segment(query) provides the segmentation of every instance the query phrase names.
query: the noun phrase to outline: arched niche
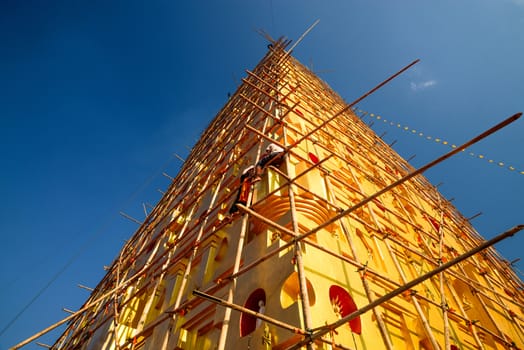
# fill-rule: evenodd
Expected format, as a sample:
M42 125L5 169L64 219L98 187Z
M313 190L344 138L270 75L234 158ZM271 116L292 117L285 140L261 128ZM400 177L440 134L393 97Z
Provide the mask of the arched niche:
M265 308L266 302L266 296L265 292L261 287L252 292L247 299L243 306L248 309L252 310L256 312L262 312L261 307ZM257 325L257 319L255 316L244 313L241 313L240 320L240 337L243 337L251 333L256 329Z
M293 272L286 280L283 285L281 289L280 298L281 306L284 310L288 308L293 304L298 301L300 294L300 285L298 276L298 272ZM306 277L306 283L308 295L309 303L310 307L314 305L316 301L316 297L314 289L310 281Z
M227 237L224 237L218 246L216 254L214 260L218 262L222 260L225 256L228 250L229 243Z
M334 312L340 316L341 319L353 312L358 310L357 306L350 294L343 288L336 285L332 285L329 289L329 296ZM359 316L349 321L349 326L352 332L360 335L362 330L361 325L361 320Z

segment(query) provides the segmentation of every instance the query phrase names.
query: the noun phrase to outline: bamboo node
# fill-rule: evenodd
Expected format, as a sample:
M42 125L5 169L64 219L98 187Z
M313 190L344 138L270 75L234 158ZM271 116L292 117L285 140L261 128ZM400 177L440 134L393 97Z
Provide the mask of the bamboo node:
M481 269L480 271L479 269L479 274L482 276L484 276L489 272L485 269Z
M479 320L466 320L466 325L471 328L473 326L477 324L478 322L479 324Z
M362 271L366 272L367 271L367 267L368 263L367 261L366 263L362 264L362 266L357 269L356 272L360 272Z

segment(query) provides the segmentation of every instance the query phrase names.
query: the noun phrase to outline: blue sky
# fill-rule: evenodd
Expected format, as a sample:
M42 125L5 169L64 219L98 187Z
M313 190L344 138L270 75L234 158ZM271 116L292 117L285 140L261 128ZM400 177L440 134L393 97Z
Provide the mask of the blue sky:
M89 295L76 284L95 287L127 238L137 229L137 225L119 215L120 210L143 221L145 203L155 205L170 181L161 172L175 176L181 164L173 152L185 157L200 133L226 102L228 93L234 92L246 70L254 67L266 51L266 41L256 30L263 29L275 38L282 35L295 40L317 19L321 21L295 50L294 56L315 71L349 103L417 57L422 62L362 102L360 108L402 125L401 129L365 116L375 130L405 158L413 157L412 164L417 167L450 150L449 146L424 138L429 135L458 145L509 116L524 109L524 0L350 1L238 1L15 1L4 0L0 4L0 129L0 237L1 247L0 348L7 348L67 316L61 308L77 309ZM524 221L524 158L524 120L519 121L428 172L429 177L466 217L482 212L472 223L486 239ZM521 257L524 238L517 236L496 247L509 261ZM40 342L52 344L62 329L41 338ZM32 343L24 349L42 349ZM522 261L515 266L524 270Z

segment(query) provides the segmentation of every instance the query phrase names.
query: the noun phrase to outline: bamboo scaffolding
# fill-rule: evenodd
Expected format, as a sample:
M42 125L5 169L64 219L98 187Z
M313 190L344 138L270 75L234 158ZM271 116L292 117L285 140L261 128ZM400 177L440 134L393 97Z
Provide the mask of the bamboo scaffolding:
M193 290L192 294L196 296L225 307L229 309L235 310L255 317L277 326L285 329L297 334L306 334L301 328L293 326L261 313L256 312L252 310L232 303L202 292L197 290Z
M367 202L366 206L376 226L377 231L382 231L382 230L374 214L373 208L371 206L371 202ZM360 182L352 169L353 168L349 168L353 180L357 185L360 193L363 193L362 184L361 186ZM380 250L380 246L377 242L377 239L375 235L372 236L373 240L378 250L380 257L381 261L385 261L384 255L381 249ZM366 197L364 194L364 198Z
M309 243L309 242L308 241L308 243Z
M410 298L418 314L421 321L426 334L430 341L434 350L439 350L438 344L429 325L427 318L422 309L415 295L411 294ZM393 251L387 239L384 239L383 241L396 268L403 283L407 283L407 278L398 260L396 255ZM377 219L374 213L375 212L368 201L367 207L374 222L379 232L384 231ZM384 257L380 249L380 245L376 241L376 237L377 236L373 235L373 239L377 248L379 249L379 253L381 256L382 261L385 261ZM351 173L355 181L359 187L362 193L362 189L360 183L351 168L350 169Z
M408 246L395 239L393 239L397 244L401 245L405 248L416 254L420 257L426 260L434 265L438 265L438 261L436 261L424 254L422 254ZM476 284L480 287L484 287L481 284L474 280L470 279L465 276L458 276L451 272L456 278L461 279L468 283L471 283ZM326 200L321 197L318 196L314 193L310 192L313 196L317 196L319 200L325 201ZM296 182L295 185L301 188L306 191L307 191L307 189L298 185ZM282 173L276 169L275 170L284 176L285 174ZM443 227L442 223L441 223L440 227ZM402 219L400 216L397 218ZM331 174L325 174L329 176ZM389 237L389 240L393 238ZM500 304L500 306L505 306L501 304ZM498 296L501 297L500 293ZM512 300L507 299L510 301Z
M287 350L295 350L326 334L331 330L339 327L377 306L410 289L418 284L447 269L452 266L453 266L475 254L505 239L514 235L523 229L524 229L524 225L520 225L502 233L471 250L427 273L405 284L401 287L389 293L369 304L329 325L314 329L314 333L308 335L306 339L297 343Z
M175 309L180 303L183 295L185 291L185 287L192 267L192 263L195 258L197 253L198 245L194 246L192 254L189 259L187 263L186 268L183 279L182 278L182 283L179 289L177 297L175 303ZM207 222L208 218L206 215L204 222L201 226L197 236L193 242L199 242L203 233L205 225ZM214 191L214 193L210 203L211 208L219 192L218 189ZM220 175L217 186L219 186L225 175L225 174ZM229 158L233 157L232 153Z
M187 208L191 206L198 201L203 194L207 192L209 188L211 188L215 185L219 178L217 176L212 182L207 184L207 186L204 186L204 188L200 190L198 194L196 194L190 202L186 204L185 208L183 208L180 212L173 220L174 221L178 220L178 218L182 216L186 212ZM174 205L172 211L176 209L177 207L178 206ZM169 216L169 213L165 214ZM153 243L156 240L152 240ZM195 182L191 183L194 184ZM158 233L161 234L163 233Z
M384 141L373 136L360 121L354 124L354 131L362 133L355 142L345 142L343 138L338 136L337 128L341 128L342 120L352 123L353 116L343 112L351 110L351 106L361 100L388 81L387 80L349 106L329 89L324 91L321 87L314 86L317 82L316 77L306 70L294 65L294 61L290 56L291 49L287 52L283 51L291 43L280 39L275 42L261 62L252 73L248 71L249 78L242 79L243 83L203 133L201 140L194 145L178 175L176 176L160 202L149 214L133 236L127 243L100 284L96 287L88 301L80 310L75 313L76 317L70 319L74 324L67 328L77 332L67 331L68 336L62 337L62 345L67 346L67 339L75 339L82 334L82 323L93 322L88 331L94 332L112 317L114 323L113 330L116 348L118 348L116 329L118 325L119 307L128 305L132 299L153 289L153 293L148 296L146 306L139 322L143 326L136 328L133 338L142 337L146 339L152 335L154 328L167 320L173 323L179 311L199 304L198 300L191 299L179 300L172 305L167 305L169 311L145 325L147 315L155 296L154 291L159 288L170 268L182 260L190 252L195 255L206 240L220 230L222 224L211 221L220 210L220 206L230 200L232 193L219 191L220 187L225 187L232 182L230 174L235 172L236 167L242 165L242 157L253 151L252 147L258 143L257 160L260 154L261 140L282 144L266 135L282 125L285 145L286 174L278 169L272 168L286 180L280 182L278 188L281 189L287 186L291 213L291 229L281 226L245 206L239 205L239 209L243 212L240 234L235 262L237 269L224 278L225 272L208 287L205 293L215 293L229 285L229 294L232 302L235 295L237 277L249 271L262 262L268 260L276 254L286 249L293 250L300 255L296 261L299 274L300 298L305 303L309 301L304 275L300 276L304 268L301 264L301 244L309 245L344 262L357 267L370 304L387 297L389 293L377 299L369 285L368 276L373 278L372 283L383 283L387 289L398 287L393 292L406 286L396 281L358 261L352 236L347 227L347 220L355 220L370 230L376 247L386 246L404 282L408 283L398 258L402 252L396 249L402 247L422 258L423 264L427 263L430 268L441 269L443 265L443 251L445 230L449 229L453 233L453 225L459 226L463 222L463 233L470 237L471 241L461 243L466 253L476 249L475 245L483 244L480 235L473 230L468 222L463 220L457 212L450 208L450 202L442 206L441 196L436 196L424 178L416 176L456 153L450 152L417 170L395 159L395 155L384 147ZM444 334L446 350L450 348L448 311L445 293L445 284L451 292L463 316L453 313L455 321L460 318L466 321L479 348L484 348L476 329L494 337L497 342L508 345L509 341L497 326L498 335L478 323L469 320L453 287L445 277L447 275L474 286L485 311L490 319L495 322L486 303L488 300L503 308L506 319L515 321L517 333L523 334L517 317L512 316L506 303L517 305L517 298L512 300L501 293L502 285L498 284L484 273L485 285L468 276L459 264L459 271L455 271L449 267L438 272L441 299L439 304L430 299L417 294L411 294L413 304L418 304L419 298L441 308L445 326ZM289 235L291 239L278 248L270 251L250 264L241 268L240 259L243 249L248 220L248 216L255 218L275 229ZM370 202L396 186L406 182L413 179L406 188L406 202L416 210L415 216L423 216L434 217L433 211L426 206L431 203L438 208L440 215L440 225L436 236L431 229L419 227L415 222L420 218L414 217L404 208L404 203L399 200L399 207L408 215L407 219L397 212L386 208L383 215L377 214ZM294 187L307 193L324 206L332 207L339 213L303 234L299 234L296 209ZM355 170L366 176L371 186L378 185L381 189L373 195L366 195L360 185L354 196L345 196L337 193L340 197L337 202L336 193L331 190L331 179L343 189L346 173L332 174L329 170L335 163L335 159L340 159L347 164L356 184L361 185L352 170ZM307 237L334 223L338 224L345 236L353 255L353 259L341 253L330 251ZM406 225L406 229L412 228L424 235L424 249L418 250L409 242L403 241L397 234L390 235L388 229L382 237L384 220L391 220L391 213L397 220L395 227L403 228L402 224ZM315 164L292 178L287 175L291 173L289 159L292 155L309 165L308 160L301 156L304 147L309 147L309 142L313 142L315 153L319 154L317 146L323 149L323 165ZM300 184L297 179L316 168L325 179L327 190L327 200ZM333 336L328 341L321 333L329 328L329 332L339 327L336 323L322 327L311 329L306 318L305 326L296 333L304 335L303 345L309 345L311 341L324 342L335 347ZM168 225L167 220L175 221L180 218L185 221L181 228L177 227L177 238L172 246L162 248L161 244L165 242ZM365 164L360 165L337 154L341 146L350 147ZM378 306L370 308L375 312L377 323L385 344L390 341L387 329L378 310ZM237 153L236 144L245 145L244 137L248 136L248 131L252 131L259 136L252 146ZM366 159L365 147L373 147L373 145L384 148L377 156L381 164ZM505 273L510 270L496 253L488 247L486 252L495 260L496 268ZM339 143L332 149L312 139L317 131L319 136ZM128 296L126 301L118 297L126 288L134 284L143 288ZM500 126L503 122L472 140L462 146L462 150L505 125ZM105 317L101 314L87 312L101 309L112 303L114 307L113 314ZM368 208L371 220L357 217L353 211L364 206ZM214 192L208 208L201 213L201 202L210 191ZM298 129L283 120L292 112L294 120L301 123ZM266 124L269 119L276 123L266 132L258 131L262 122ZM318 106L325 111L324 116L332 110L335 114L323 121L318 115ZM288 145L286 138L290 130L297 134L298 140ZM291 85L293 81L305 81L304 90L299 91ZM445 214L452 218L451 226L446 227L442 219ZM423 193L423 198L417 197L413 199L410 195L411 191L417 191ZM237 143L226 143L221 141L238 135ZM132 350L137 345L129 338L122 346L130 346ZM438 242L438 253L434 254L429 246ZM184 199L184 193L197 192L190 200ZM519 113L505 120L508 124L520 117ZM472 265L479 269L482 267L474 256ZM386 169L388 165L397 170L397 174L389 173ZM263 199L258 198L258 205L263 205L265 200L271 195L267 194ZM375 175L372 167L382 171L385 176ZM516 290L521 286L516 279L511 284ZM214 163L219 171L202 165ZM289 331L295 332L296 327L287 324ZM163 348L167 347L169 340L165 336ZM314 128L304 132L305 125L310 125ZM325 96L330 102L317 101ZM276 107L275 114L270 112L274 103ZM234 309L225 305L227 313ZM403 195L394 192L393 196L403 197ZM229 152L231 153L227 160L223 156ZM207 179L204 183L194 179ZM290 107L284 100L292 101ZM185 286L176 293L183 293ZM229 318L221 324L229 324ZM330 96L336 98L331 104ZM228 332L222 330L220 337ZM405 174L398 180L398 174ZM522 230L521 225L514 229ZM355 197L359 202L354 205ZM306 139L307 143L299 146ZM304 114L298 110L299 105ZM282 116L281 109L286 110ZM188 275L184 274L184 282ZM107 289L111 293L103 293ZM160 225L166 226L159 230ZM215 141L219 147L214 147ZM134 261L140 255L140 260ZM146 340L141 340L140 346ZM392 182L388 187L387 182ZM419 312L419 317L424 315ZM335 205L329 203L334 201ZM496 290L494 283L498 286Z
M153 256L154 254L150 255ZM147 266L146 266L146 269L147 269ZM142 270L144 270L143 268ZM146 264L147 265L147 264Z
M484 300L479 295L477 298L480 302L481 307L484 312L488 317L498 333L498 337L505 341L503 342L510 343L508 342L507 342L505 334L500 329L498 325L494 319L493 318ZM467 275L466 271L464 271L464 268L460 265L458 265L459 269L461 270L464 275ZM477 293L475 289L473 294Z
M241 262L241 257L243 250L247 227L248 219L248 215L244 215L242 220L242 224L236 252L233 270L233 274L239 270ZM217 349L221 350L225 349L230 320L231 313L229 309L226 309L218 342ZM228 297L227 302L232 304L234 297L234 293L236 289L236 279L233 279L228 292ZM260 157L262 145L263 144L259 143L257 151L257 161ZM248 203L250 203L252 199L252 192L253 188L252 187L248 197ZM263 130L265 130L269 120L265 119Z
M371 274L382 280L383 280L397 287L399 289L402 285L388 278L382 274L371 269L367 265L350 260L346 257L333 252L311 241L305 240L305 243L325 253L349 263L357 267L359 271L363 271L367 274ZM280 229L281 226L245 207L240 208L251 215L273 227ZM470 321L467 317L462 317L466 322L472 326L479 328L504 342L504 339L477 324ZM416 298L420 298L433 305L440 308L440 304L433 301L418 294L416 294ZM274 255L272 252L261 258L261 262L266 261L270 257ZM247 272L250 269L245 269L239 272L239 274ZM291 231L285 233L292 235ZM474 335L476 336L475 330L473 328ZM480 341L477 336L478 343Z
M333 218L320 225L316 228L302 235L298 238L299 240L307 237L315 233L341 218L342 217L365 205L382 194L420 174L456 154L475 143L490 135L513 122L519 118L523 113L518 113L501 122L467 142L453 150L434 160L419 168L379 191L363 200L354 206L343 211Z
M338 157L338 156L326 147L322 145L320 146L326 151ZM336 140L340 142L342 142L346 147L350 147L347 144L338 139ZM399 217L396 213L395 215L401 220L406 220L400 216ZM412 205L416 208L417 208L422 211L422 209L418 208L418 205L414 204ZM304 120L308 122L311 122L306 118L301 118ZM359 168L361 171L365 173L365 171L362 171L362 168ZM390 212L392 212L387 209L387 208L385 209L389 211ZM358 193L361 193L363 195L361 191ZM344 161L346 160L344 159L343 159ZM295 131L296 133L296 128ZM253 131L255 131L254 129Z
M429 339L431 343L434 350L439 350L440 348L436 339L432 331L426 316L414 294L410 294L410 298L418 314L424 328L426 335ZM402 281L405 285L408 281L408 280L397 258L397 256L392 250L389 244L388 240L384 240L384 243L388 249L393 262L395 266L398 271Z
M383 274L374 270L365 264L359 263L356 261L351 260L345 256L338 254L310 241L305 240L305 243L327 254L337 258L344 262L349 263L357 267L357 272L360 272L366 275L374 276L374 278L381 280L390 284L396 288L402 287L403 285L387 277ZM460 318L472 327L472 331L476 337L476 333L475 328L480 329L498 339L502 342L506 342L504 340L481 325L470 320L463 309L460 302L457 302L458 298L455 293L455 300L462 313L462 316L455 314L455 316ZM432 300L417 293L413 295L436 307L440 308L442 304L437 303ZM477 346L481 343L477 336ZM449 287L452 293L454 293L453 287Z
M466 148L488 136L518 119L523 113L517 113L491 128L463 144L455 149L432 161L405 176L374 194L367 197L353 206L341 212L334 217L313 229L303 234L278 248L275 249L267 254L265 258L246 266L243 270L251 268L266 260L270 257L288 248L293 245L295 240L301 240L317 232L357 209L365 205L380 195L405 182L417 175L422 173L427 170L461 151ZM283 227L279 228L284 232L293 235L293 232ZM242 206L238 207L244 210L247 209ZM236 275L231 275L230 278L232 278Z
M120 349L117 338L117 331L119 316L119 305L118 294L114 292L113 297L113 306L114 310L113 311L114 315L113 324L113 334L115 349L118 350ZM120 255L119 253L118 259L115 284L118 288L121 282L120 277L121 262L123 250L121 250Z
M346 227L343 220L348 218L344 218L340 220L340 225L352 252L354 260L358 263L364 267L357 270L360 275L361 280L367 297L369 302L373 302L376 298L375 294L371 289L367 280L365 277L366 271L365 265L361 263L358 259L358 257L351 235ZM373 308L372 310L377 322L382 339L387 350L393 350L393 345L390 338L385 324L381 314L377 308ZM336 198L333 194L333 192L331 189L331 184L327 176L325 179L329 195L331 193L331 201L335 202L336 206Z
M307 330L311 329L312 325L312 319L309 301L307 286L300 242L297 241L294 246L294 254L296 263L299 282L299 289L300 293L302 310L304 318L304 328ZM299 232L296 207L293 188L293 182L289 182L288 192L291 214L291 219L294 235L297 236ZM284 157L286 167L286 171L289 175L291 168L288 153ZM283 126L284 142L287 145L285 126ZM308 350L312 350L311 345L307 345Z
M467 324L472 324L471 320L469 319L467 314L462 304L462 300L460 298L457 294L454 288L450 285L449 281L445 280L446 284L453 298L455 303L458 307L461 314L461 318L467 322ZM479 349L483 350L485 349L479 337L477 332L476 327L471 327L471 332L474 339Z
M292 147L297 144L301 142L312 134L321 129L328 124L333 120L343 113L347 111L371 94L376 91L407 70L420 61L417 59L396 73L377 85L377 86L373 88L366 93L349 104L334 115L325 121L314 129L308 134L303 137L303 138L296 141L292 144L287 147Z
M101 298L100 298L96 301L90 304L91 306L96 304L98 300L101 300L105 298L103 297ZM145 268L142 269L141 272L149 270L148 269L148 268L146 265ZM82 310L79 310L75 315L79 314ZM109 295L107 294L107 293L103 295L105 296ZM118 288L114 289L117 290L118 290ZM130 282L129 280L128 283ZM73 314L72 316L74 316ZM62 322L61 324L63 324ZM69 318L68 319L69 321Z
M494 287L490 279L484 274L483 276L486 282L489 286L491 288L492 292L497 300L495 302L501 307L504 312L505 316L509 319L513 321L513 325L516 326L517 330L521 337L524 337L524 332L516 314L514 313L509 312L509 308L508 307L500 297L499 293L496 292Z

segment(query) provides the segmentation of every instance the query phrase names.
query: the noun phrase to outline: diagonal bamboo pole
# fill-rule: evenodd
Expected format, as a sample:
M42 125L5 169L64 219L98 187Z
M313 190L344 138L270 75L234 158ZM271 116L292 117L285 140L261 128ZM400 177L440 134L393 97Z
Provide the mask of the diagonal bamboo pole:
M432 331L427 318L417 298L414 294L410 294L410 298L420 318L422 325L427 336L434 350L439 350L440 348L434 335ZM387 238L384 242L390 254L390 256L398 272L403 283L407 283L407 278L404 271L399 262L396 254L391 247Z
M266 260L270 257L282 251L287 249L295 244L295 240L302 240L332 224L338 220L370 202L379 196L387 192L401 184L422 173L465 149L490 135L515 121L521 117L522 113L517 113L477 136L451 151L438 158L415 170L374 194L369 196L353 206L341 212L329 220L309 231L295 238L291 241L268 253L263 260L261 259L245 267L236 274L238 274L257 265ZM293 232L284 227L281 227L282 231L287 233L293 236ZM240 209L245 210L245 207L239 205ZM229 277L233 278L237 275L234 274Z
M248 215L243 215L239 237L237 244L237 247L233 269L233 272L237 272L239 270L241 263L241 257L243 252L244 246L248 225ZM231 313L231 309L226 309L218 341L217 348L219 350L225 349L230 322ZM233 278L231 285L229 286L228 293L227 302L232 303L234 299L237 285L237 280ZM262 143L259 143L257 151L257 160L260 156ZM248 197L248 204L252 199L253 189L252 187ZM267 117L264 121L263 130L265 130L268 126L268 121Z
M376 91L407 70L420 61L418 58L403 68L399 71L388 78L351 103L347 105L338 112L315 128L301 138L296 141L292 144L287 147L291 148L300 143L305 139L317 131L321 129L329 123L335 119L343 113L349 110L354 106L364 99L368 96Z
M515 121L521 117L522 113L517 113L506 119L460 146L438 158L417 169L372 195L369 196L357 204L345 210L336 216L320 225L314 229L298 237L297 240L303 239L321 230L345 216L370 202L381 195L389 191L393 188L426 171L431 168L465 149ZM287 249L286 244L279 249Z
M381 313L376 307L372 310L377 322L377 323L382 339L387 350L393 350L393 345L392 343ZM353 255L353 259L358 263L364 266L358 258L357 252L355 246L354 246L352 237L343 220L341 220L340 225L348 243ZM364 289L369 302L373 302L376 297L374 292L370 287L367 279L365 276L366 272L366 268L357 270L359 272ZM331 199L336 205L336 197L332 190L331 183L327 175L325 179L328 192Z
M435 269L409 282L389 293L379 298L373 302L329 325L321 327L317 329L305 339L292 346L287 350L296 350L318 338L343 325L357 317L417 285L422 282L457 264L479 252L509 237L513 236L520 231L524 229L524 225L519 225L510 229L483 243L469 251L450 261L441 265Z
M286 53L286 55L290 55L293 50L304 38L320 21L318 18L297 40L288 50Z
M119 291L124 289L137 279L141 277L142 274L148 271L151 266L143 266L136 274L120 284L120 285L113 288L99 297L90 302L86 303L82 308L78 310L73 314L62 320L48 327L25 340L14 346L10 349L16 350L26 345L36 339L67 322L68 322L79 316L81 314L97 304L108 296ZM133 242L129 241L126 247L130 245ZM141 232L142 228L137 231L137 232ZM152 214L150 212L150 217Z
M306 334L303 330L299 328L280 321L276 319L270 317L264 314L256 312L250 309L240 306L219 298L202 292L198 290L193 290L192 294L196 296L212 302L225 307L231 310L231 309L239 311L243 313L251 315L261 319L267 322L288 330L293 332L299 334L305 335Z

